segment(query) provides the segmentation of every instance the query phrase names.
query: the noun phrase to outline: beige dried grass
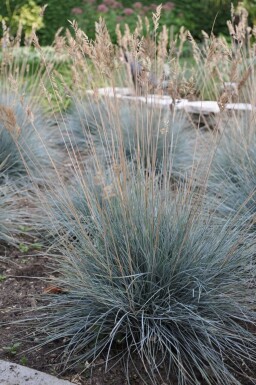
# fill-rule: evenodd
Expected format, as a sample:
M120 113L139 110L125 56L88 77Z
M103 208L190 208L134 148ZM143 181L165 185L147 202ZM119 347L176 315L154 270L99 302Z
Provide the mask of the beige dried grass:
M15 113L13 109L9 107L2 105L0 105L0 123L2 123L5 129L13 136L17 139L19 137L21 130L17 123Z

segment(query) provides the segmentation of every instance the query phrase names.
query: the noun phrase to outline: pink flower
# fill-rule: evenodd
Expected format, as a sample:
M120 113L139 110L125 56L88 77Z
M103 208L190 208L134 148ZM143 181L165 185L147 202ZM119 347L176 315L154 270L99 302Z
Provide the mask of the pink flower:
M118 23L122 22L124 18L122 16L118 15L116 18L116 20Z
M135 2L133 5L134 8L137 9L141 9L142 7L142 3L140 2Z
M77 15L84 13L83 12L82 8L77 7L73 7L75 8L72 8L71 13Z
M101 4L97 7L97 11L103 13L107 13L108 11L108 7L104 4L103 3Z
M129 16L133 14L134 13L133 9L129 8L125 8L123 11L124 15Z
M164 4L162 8L162 9L166 11L171 11L174 7L175 9L175 4L171 2L168 2Z
M155 3L153 3L150 5L150 9L154 11L156 10L157 6Z
M144 6L144 8L143 9L145 13L149 11L150 9L150 7L148 6Z
M112 7L113 9L122 8L123 6L120 2L116 1L114 1L112 5Z

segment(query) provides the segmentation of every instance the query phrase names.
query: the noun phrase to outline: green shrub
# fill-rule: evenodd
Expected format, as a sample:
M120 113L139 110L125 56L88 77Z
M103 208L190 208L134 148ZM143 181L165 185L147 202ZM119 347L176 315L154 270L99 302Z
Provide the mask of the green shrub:
M26 37L30 36L32 31L37 31L44 26L43 19L41 15L41 8L37 5L35 1L33 0L20 1L19 4L10 0L5 0L5 6L2 10L0 7L0 22L2 18L11 29L12 34L16 34L20 24Z
M137 17L139 14L142 18L146 16L151 20L152 16L152 12L156 12L156 6L162 3L162 10L161 17L159 21L160 28L165 24L168 28L172 27L173 34L178 33L181 26L185 26L193 35L195 39L202 39L201 31L203 30L210 34L212 30L216 34L228 34L228 30L225 22L230 18L231 1L227 1L224 5L217 5L211 4L211 7L207 7L204 1L194 2L184 0L180 1L149 3L143 1L126 4L125 2L112 0L106 0L101 3L98 1L81 4L73 9L74 17L78 20L80 28L83 29L90 38L94 38L94 24L100 15L104 17L109 32L111 36L112 41L116 42L115 29L118 22L123 30L125 22L132 29L136 27Z
M73 20L71 9L77 6L77 0L65 0L65 5L61 2L57 0L50 0L44 14L44 21L45 27L41 29L38 33L40 44L45 45L49 45L51 44L58 29L63 28L64 30L70 26L68 20ZM45 0L36 0L37 4L41 6L41 7L45 5Z
M162 16L160 20L160 26L165 24L169 27L173 26L173 33L178 32L180 27L183 25L190 30L195 38L202 39L201 30L205 30L209 34L213 28L214 33L227 35L228 31L226 25L226 20L230 18L230 11L231 1L228 0L221 4L216 5L216 2L208 2L202 1L192 3L188 0L165 2L156 1L154 4L150 1L140 1L132 3L127 1L114 1L116 0L95 1L69 0L65 1L65 8L59 0L50 0L44 14L44 26L38 30L38 34L42 45L51 45L55 34L59 28L68 28L69 24L68 20L77 19L81 27L87 34L90 38L94 38L94 24L98 19L100 15L104 16L113 41L116 41L115 30L117 22L123 26L126 22L133 30L137 20L137 13L143 17L148 16L151 20L152 13L161 2L163 6ZM2 4L0 11L0 15L5 18L11 19L13 14L18 16L22 9L28 9L28 0L10 0ZM35 5L45 6L45 0L34 0ZM98 7L102 4L106 7L99 8L103 11L98 11ZM30 18L33 14L35 6L29 8L32 10ZM29 28L30 20L26 17L26 22ZM237 2L232 2L236 5Z

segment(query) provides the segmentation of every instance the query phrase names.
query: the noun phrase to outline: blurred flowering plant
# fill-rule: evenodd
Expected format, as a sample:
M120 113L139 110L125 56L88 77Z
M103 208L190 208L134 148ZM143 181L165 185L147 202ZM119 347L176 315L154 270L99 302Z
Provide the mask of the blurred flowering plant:
M101 2L94 0L87 1L84 1L82 5L78 2L79 4L71 10L71 17L74 18L78 21L79 27L85 31L89 38L94 38L94 23L98 20L100 16L104 16L108 30L114 43L116 39L115 29L117 24L120 24L122 29L126 23L131 29L135 28L139 16L142 17L147 17L150 21L152 18L152 12L156 11L157 4L144 5L144 3L139 1L126 5L121 1L115 0L102 0ZM162 6L162 13L160 21L161 25L168 24L168 25L173 24L179 28L182 23L179 23L179 18L177 14L175 4L172 2L164 2Z
M21 26L26 38L29 37L33 31L36 32L44 26L43 17L43 11L40 6L38 6L34 0L27 0L24 5L18 6L18 5L13 9L12 9L8 0L6 0L5 5L8 12L8 16L4 16L0 14L0 22L2 21L6 22L7 26L10 27L12 32L17 30Z

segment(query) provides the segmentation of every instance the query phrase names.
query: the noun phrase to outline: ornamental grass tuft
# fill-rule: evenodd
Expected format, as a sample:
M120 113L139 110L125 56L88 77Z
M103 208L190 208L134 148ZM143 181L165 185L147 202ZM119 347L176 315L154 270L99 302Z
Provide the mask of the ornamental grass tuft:
M238 213L249 216L248 217L255 222L256 204L256 124L255 117L253 113L243 113L243 116L234 116L225 123L223 133L217 146L210 170L209 177L209 191L213 194L217 195L220 200L219 211L224 216L229 215L231 211L233 214Z
M25 176L29 175L34 178L34 181L41 180L41 181L49 175L52 168L52 163L58 161L59 155L54 147L51 123L39 108L40 107L34 105L32 100L28 97L21 97L10 91L8 91L7 87L3 87L0 91L0 153L1 175L1 180L5 179L16 180Z
M103 356L107 368L122 361L128 374L132 365L143 378L142 365L147 375L146 383L161 384L170 382L182 385L208 384L241 385L244 380L254 381L252 370L256 363L255 234L246 230L251 224L251 208L241 211L238 197L234 200L235 210L225 211L225 220L220 220L219 207L227 205L228 194L219 189L224 174L218 174L219 170L236 177L238 151L226 162L217 165L226 136L225 132L210 167L207 158L206 165L197 172L201 165L197 150L200 145L200 129L194 130L191 115L180 115L175 101L169 111L140 103L132 103L129 97L121 101L114 90L117 77L129 66L123 60L126 52L139 63L142 75L135 80L144 101L148 102L150 92L168 93L174 101L181 98L214 99L220 107L219 122L227 103L249 100L243 99L250 90L248 83L253 72L252 67L238 68L243 56L237 46L238 35L232 33L232 46L225 40L204 34L205 43L201 49L188 31L180 30L180 49L176 40L169 41L169 33L166 28L157 36L161 9L160 5L153 16L154 32L150 39L149 22L145 21L149 39L139 39L144 26L140 19L135 32L117 30L119 48L112 43L103 18L96 25L96 37L94 43L73 21L74 34L68 33L59 39L71 59L72 87L67 88L62 84L68 103L62 102L62 95L58 91L58 83L49 72L53 94L59 107L59 128L71 161L70 170L76 178L72 187L69 174L68 185L58 169L55 177L43 190L37 189L42 209L39 227L47 228L54 271L52 282L53 291L45 291L45 301L31 318L42 339L41 345L55 342L59 343L65 369L93 366ZM44 155L33 156L33 137L29 135L18 147L27 167L35 178L43 164ZM1 103L4 107L4 130L19 144L22 131L11 106L7 103ZM181 64L183 44L189 39L196 67L187 70ZM251 155L246 158L250 148L237 140L246 153L244 164L238 172L246 175L253 161ZM100 97L99 85L109 86L113 91L111 97ZM67 106L74 93L73 110L63 118L62 106ZM150 87L150 79L156 68L160 87ZM120 78L118 85L129 88L132 79ZM162 70L169 62L170 68L168 80L162 77ZM216 123L213 134L218 136L220 125ZM238 138L232 130L230 143ZM12 157L7 154L2 162L7 162ZM209 185L204 184L209 172ZM15 160L6 170L11 170ZM201 116L196 126L200 127ZM253 196L249 186L249 197ZM207 196L205 190L213 192Z
M186 187L170 190L168 181L159 183L159 176L131 173L126 178L113 177L110 185L102 179L100 187L101 193L97 196L87 183L82 183L84 203L88 209L87 216L83 218L77 207L63 205L62 210L72 212L78 223L73 227L74 219L70 218L70 226L75 232L75 241L59 235L57 252L62 255L56 258L58 276L53 282L61 294L47 296L47 305L41 309L40 327L45 333L44 343L63 340L62 347L63 359L66 366L71 367L87 361L91 364L101 355L105 356L106 366L111 365L111 357L124 362L126 369L130 364L138 368L143 364L152 383L162 383L161 376L176 380L178 384L195 384L201 381L206 384L220 383L226 385L241 384L240 378L249 376L248 364L255 363L256 353L256 339L253 331L256 319L255 306L255 269L253 264L255 243L250 235L242 232L240 224L231 217L224 223L216 219L212 211L202 207L203 197ZM58 219L55 210L47 209L51 224L55 229Z
M25 199L28 195L28 193L25 186L19 186L19 188L13 183L8 182L0 184L0 246L8 243L13 245L17 245L19 241L19 237L23 232L22 228L31 226L31 222L28 217L29 217L25 207L26 199ZM1 178L1 172L0 175Z
M122 160L134 163L138 169L153 170L160 173L167 172L174 177L186 177L192 174L193 169L198 166L199 158L197 151L197 134L194 126L187 118L184 113L177 112L173 113L165 108L147 106L139 102L113 99L106 97L96 101L89 97L85 99L76 101L67 119L63 130L66 145L73 150L80 153L87 150L87 154L94 155L101 159L102 166L107 167L114 164L119 164Z

